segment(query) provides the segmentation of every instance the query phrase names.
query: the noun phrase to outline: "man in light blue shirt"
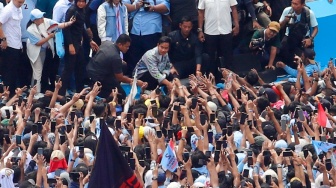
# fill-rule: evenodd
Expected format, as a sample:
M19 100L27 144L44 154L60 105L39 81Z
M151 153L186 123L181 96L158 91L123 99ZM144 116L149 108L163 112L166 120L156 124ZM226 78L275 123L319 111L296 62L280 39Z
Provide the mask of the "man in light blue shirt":
M140 59L145 52L153 48L157 45L157 42L161 36L162 30L162 14L169 14L170 7L170 3L166 0L149 0L143 3L143 1L137 0L133 1L129 0L123 0L123 2L126 6L128 11L133 18L133 26L130 30L130 36L132 40L132 44L129 50L125 56L125 59L127 63L127 74L131 75L134 68L136 64Z
M57 22L60 23L66 22L65 21L65 15L69 7L72 5L73 1L74 0L59 0L55 5L53 11L53 15L52 19Z

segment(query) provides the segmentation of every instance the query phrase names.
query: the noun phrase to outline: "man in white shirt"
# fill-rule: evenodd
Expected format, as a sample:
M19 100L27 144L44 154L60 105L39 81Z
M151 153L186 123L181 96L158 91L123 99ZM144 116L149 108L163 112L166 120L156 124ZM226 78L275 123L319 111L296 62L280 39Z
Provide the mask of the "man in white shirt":
M227 68L232 69L233 54L232 45L232 41L233 37L239 33L239 23L237 10L236 6L238 1L234 0L200 0L198 7L199 11L198 18L198 37L201 42L204 42L205 51L209 56L210 59L209 66L203 66L208 69L204 71L207 73L211 72L216 76L218 72L217 70L218 66ZM217 51L217 57L223 57L224 62L220 65L217 64L216 53ZM232 30L232 26L231 11L234 23L234 27ZM204 33L202 27L204 22Z
M17 86L17 81L19 73L18 70L20 60L20 56L22 52L21 32L21 28L20 23L23 17L22 12L21 6L24 4L25 0L13 0L6 6L5 6L0 17L0 42L1 40L0 46L3 51L4 58L3 59L3 64L1 68L4 80L4 85L9 86L10 96L12 96L15 94L15 90Z

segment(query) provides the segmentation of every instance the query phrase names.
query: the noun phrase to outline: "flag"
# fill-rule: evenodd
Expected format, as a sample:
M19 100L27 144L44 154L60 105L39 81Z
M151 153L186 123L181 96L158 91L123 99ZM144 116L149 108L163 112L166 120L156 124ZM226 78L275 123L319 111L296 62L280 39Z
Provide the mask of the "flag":
M96 150L96 156L92 172L90 178L90 180L88 188L141 188L140 182L137 179L133 171L128 164L128 163L122 154L118 146L109 130L107 126L101 126L101 133L99 139L98 146Z
M124 113L128 113L129 107L132 105L133 101L134 100L137 93L137 70L136 68L133 80L131 89L128 97L127 100L126 104L124 106Z
M332 128L332 127L328 118L324 110L322 105L318 99L318 118L317 116L318 123L319 125L325 128Z
M335 145L336 147L336 144L334 144L326 142L312 140L312 143L317 154L318 156L322 151L324 152L328 152L328 150L334 147Z
M169 170L170 172L174 172L176 169L178 165L178 162L175 154L174 151L171 146L172 145L171 141L167 146L165 151L162 157L161 164L162 167L164 171Z

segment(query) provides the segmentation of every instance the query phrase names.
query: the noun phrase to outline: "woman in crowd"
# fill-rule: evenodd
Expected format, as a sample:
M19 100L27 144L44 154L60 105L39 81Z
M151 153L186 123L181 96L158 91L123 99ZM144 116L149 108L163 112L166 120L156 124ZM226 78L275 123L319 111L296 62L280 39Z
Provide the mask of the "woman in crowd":
M50 26L54 24L58 24L58 29L62 29L71 25L75 20L73 19L67 22L59 24L53 20L43 17L44 13L37 9L31 10L30 19L27 25L27 30L29 34L29 38L27 41L27 54L30 60L33 72L33 80L36 80L37 91L40 96L41 88L41 80L43 68L47 50L52 50L53 57L55 54L54 43L54 39L55 34L54 32L50 33L47 31Z

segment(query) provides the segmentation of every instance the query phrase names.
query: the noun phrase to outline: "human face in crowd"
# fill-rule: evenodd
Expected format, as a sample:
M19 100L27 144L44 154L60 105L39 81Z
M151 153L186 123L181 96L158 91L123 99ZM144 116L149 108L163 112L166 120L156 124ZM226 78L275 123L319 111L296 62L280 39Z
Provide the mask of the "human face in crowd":
M159 54L163 56L164 55L166 55L169 50L170 45L168 44L170 43L164 42L160 44L158 44L158 48Z
M188 37L190 33L193 26L192 22L188 21L189 22L184 22L179 24L179 26L181 30L181 32L184 37Z
M114 5L118 5L120 2L120 0L112 0L112 1Z
M300 14L304 5L305 4L301 4L301 0L292 0L291 5L293 9L295 12L295 13Z
M35 20L34 21L34 22L37 26L43 23L44 22L44 18L43 17Z
M24 4L25 0L13 0L13 4L18 8L19 8Z
M130 45L130 42L128 42L124 44L118 43L120 44L117 44L119 49L122 53L126 53L129 49Z
M86 0L78 0L77 3L78 8L82 9L86 7Z
M64 114L59 114L56 119L56 124L58 125L64 123L65 118Z
M266 38L269 40L277 35L277 32L268 28L266 31Z

